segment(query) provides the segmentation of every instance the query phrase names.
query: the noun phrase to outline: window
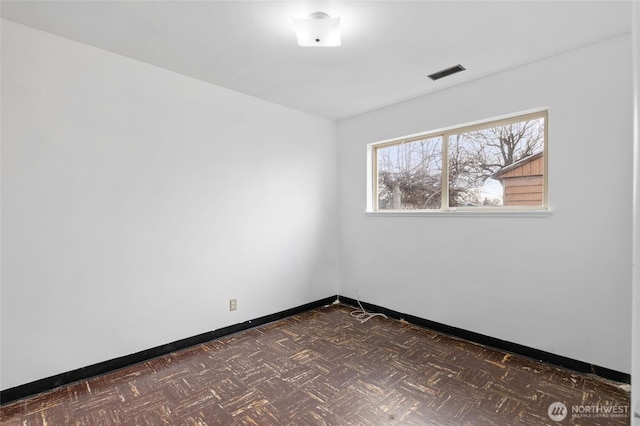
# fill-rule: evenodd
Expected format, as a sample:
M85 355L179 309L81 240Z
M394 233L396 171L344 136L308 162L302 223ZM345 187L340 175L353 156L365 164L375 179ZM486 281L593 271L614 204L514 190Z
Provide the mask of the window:
M547 111L463 127L450 129L371 145L372 195L371 209L377 211L441 211L464 210L474 211L491 210L547 210L546 161L546 129Z

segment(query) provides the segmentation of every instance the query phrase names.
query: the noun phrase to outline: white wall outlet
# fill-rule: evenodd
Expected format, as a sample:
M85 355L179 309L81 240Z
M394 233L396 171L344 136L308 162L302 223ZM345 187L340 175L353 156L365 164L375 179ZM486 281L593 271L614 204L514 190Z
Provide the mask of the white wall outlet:
M237 310L237 299L230 299L229 302L229 309L230 311L234 311Z

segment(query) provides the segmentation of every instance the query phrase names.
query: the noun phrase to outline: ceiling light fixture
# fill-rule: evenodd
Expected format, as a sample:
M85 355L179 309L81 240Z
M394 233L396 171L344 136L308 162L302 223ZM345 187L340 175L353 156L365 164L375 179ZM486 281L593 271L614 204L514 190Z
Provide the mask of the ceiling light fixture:
M340 27L340 17L332 18L327 14L323 12L316 12L311 14L308 18L292 18L297 37L298 46L329 47L341 46Z

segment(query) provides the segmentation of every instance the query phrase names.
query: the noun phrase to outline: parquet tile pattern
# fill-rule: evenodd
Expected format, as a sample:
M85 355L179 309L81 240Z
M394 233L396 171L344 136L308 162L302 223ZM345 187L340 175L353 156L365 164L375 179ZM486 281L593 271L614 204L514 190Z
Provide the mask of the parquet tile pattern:
M507 425L548 425L552 424L627 425L630 416L572 418L571 406L629 406L629 393L613 383L556 368L426 330L401 321L376 317L362 324L350 316L351 306L331 305L216 340L95 378L57 389L0 407L0 421L2 425ZM568 418L557 423L548 416L549 405L557 401L565 403L569 411Z

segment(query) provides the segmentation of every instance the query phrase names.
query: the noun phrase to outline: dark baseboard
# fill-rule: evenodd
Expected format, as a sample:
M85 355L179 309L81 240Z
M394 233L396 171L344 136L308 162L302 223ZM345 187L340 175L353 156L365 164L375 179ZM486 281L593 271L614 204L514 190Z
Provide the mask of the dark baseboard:
M458 338L511 353L555 366L586 374L592 374L616 382L630 384L631 380L630 374L617 371L544 351L466 330L402 313L365 302L361 302L363 308L372 312L382 313L396 319L403 319L412 324ZM340 302L351 306L358 307L357 300L348 297L338 296Z
M62 386L79 381L84 380L123 368L196 345L218 338L241 331L275 321L332 303L336 300L338 296L332 296L280 312L201 334L139 352L85 367L0 391L0 404L5 404Z
M280 312L201 334L139 352L60 374L0 391L0 401L2 405L65 385L104 374L196 345L218 338L255 327L333 303L336 299L345 304L358 307L357 299L336 295ZM399 312L365 302L361 302L362 306L369 311L382 313L392 318L401 319L421 327L532 359L538 361L582 373L593 374L603 378L622 383L630 383L631 378L628 374L510 342Z

